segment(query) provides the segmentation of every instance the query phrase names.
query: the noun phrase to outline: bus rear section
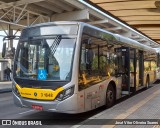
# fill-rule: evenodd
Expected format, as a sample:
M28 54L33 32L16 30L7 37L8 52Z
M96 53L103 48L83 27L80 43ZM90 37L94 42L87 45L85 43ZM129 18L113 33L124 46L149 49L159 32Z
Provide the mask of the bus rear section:
M131 94L143 88L147 88L152 82L156 80L156 70L157 64L156 52L153 48L143 45L138 42L125 37L113 34L93 26L85 25L83 29L81 41L80 54L79 70L78 93L79 94L78 99L79 107L84 109L86 111L92 110L101 106L105 105L107 107L112 107L116 100L120 98ZM82 97L85 96L84 101L79 97ZM147 71L146 68L150 68Z

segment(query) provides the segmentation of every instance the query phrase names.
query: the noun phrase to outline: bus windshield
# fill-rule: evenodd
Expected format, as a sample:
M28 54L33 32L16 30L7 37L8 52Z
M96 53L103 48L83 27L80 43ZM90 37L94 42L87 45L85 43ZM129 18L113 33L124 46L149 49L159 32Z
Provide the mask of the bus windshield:
M43 38L39 38L31 39L27 41L20 41L17 49L17 53L15 61L15 76L13 77L19 78L37 80L51 80L56 81L54 80L61 81L69 81L71 78L72 65L76 38L65 38L60 35L50 38L49 37Z

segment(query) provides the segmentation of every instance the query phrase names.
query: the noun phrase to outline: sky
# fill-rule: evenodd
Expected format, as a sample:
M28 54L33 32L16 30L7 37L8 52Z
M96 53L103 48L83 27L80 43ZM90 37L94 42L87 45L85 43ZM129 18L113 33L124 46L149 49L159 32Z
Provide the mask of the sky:
M2 51L3 43L3 39L5 35L6 37L6 33L4 31L0 31L0 54ZM13 47L15 47L16 49L18 42L18 40L14 40L13 43ZM20 35L20 31L19 33L18 31L16 35ZM13 35L15 32L14 30Z

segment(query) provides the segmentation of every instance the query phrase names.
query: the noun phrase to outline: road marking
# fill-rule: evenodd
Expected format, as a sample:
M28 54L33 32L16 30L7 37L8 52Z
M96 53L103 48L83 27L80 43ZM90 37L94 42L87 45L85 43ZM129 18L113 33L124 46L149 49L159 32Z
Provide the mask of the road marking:
M24 112L18 113L19 114L23 114L28 113L36 110L29 110Z

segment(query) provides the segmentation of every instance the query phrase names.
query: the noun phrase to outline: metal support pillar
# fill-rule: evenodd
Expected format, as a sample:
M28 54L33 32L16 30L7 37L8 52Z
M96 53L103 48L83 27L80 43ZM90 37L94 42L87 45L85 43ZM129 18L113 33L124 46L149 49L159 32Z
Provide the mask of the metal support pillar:
M0 68L1 74L1 81L5 80L4 79L4 69L5 69L2 62L1 64L0 62L0 64L1 70Z
M10 26L9 24L8 27L8 34L9 36L13 36L13 31ZM9 49L13 48L13 39L12 39L11 40L10 39L8 43L8 47Z
M12 49L13 49L13 39L10 39L8 42L8 51ZM12 30L10 25L8 25L8 34L9 36L13 36L13 28ZM9 65L11 69L13 64L13 59L10 59L9 62L10 64Z
M2 81L6 80L4 70L6 69L8 65L8 61L7 60L5 61L1 61L0 64L1 65L0 68L1 66L0 71L0 75L1 79L0 80Z

